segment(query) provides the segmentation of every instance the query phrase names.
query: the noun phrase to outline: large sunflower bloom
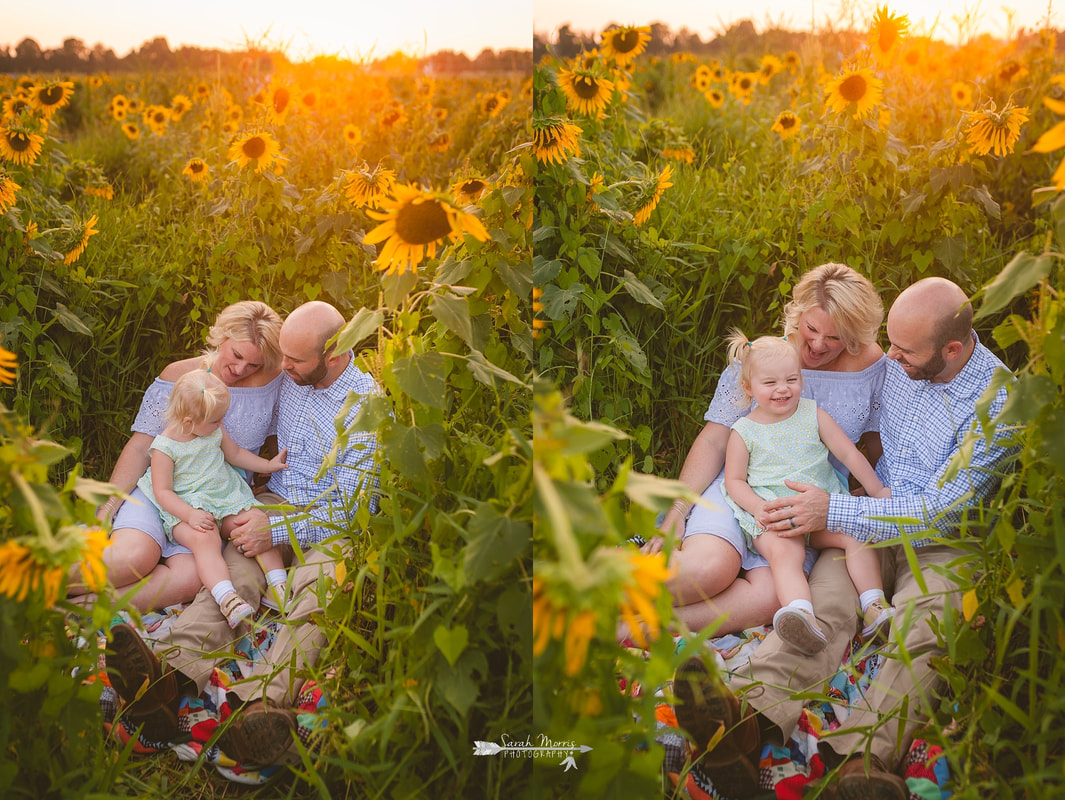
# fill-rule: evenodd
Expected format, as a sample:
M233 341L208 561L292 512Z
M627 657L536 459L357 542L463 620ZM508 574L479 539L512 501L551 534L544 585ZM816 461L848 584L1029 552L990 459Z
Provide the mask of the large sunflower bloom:
M596 74L590 70L581 69L563 70L558 73L558 81L567 101L567 108L580 114L600 116L609 102L614 89L614 83Z
M373 170L365 167L358 171L347 173L347 178L344 188L345 196L355 207L359 208L370 205L378 206L379 202L384 199L395 183L396 176L394 171L383 167L378 164Z
M882 101L882 82L874 76L870 70L863 68L846 69L829 83L826 100L829 106L837 113L843 113L853 106L855 118L862 117Z
M103 552L110 544L107 532L102 528L97 527L86 530L84 534L85 541L80 560L82 578L89 589L95 592L103 591L107 584L107 572L102 557Z
M992 101L989 109L971 114L970 122L966 130L966 138L970 146L970 152L980 156L987 155L990 151L999 157L1011 153L1020 135L1021 126L1028 120L1029 110L1025 107L1014 106L1010 103L999 113Z
M0 168L0 214L4 213L15 204L16 194L21 187L11 177L4 169Z
M15 370L17 366L17 360L15 354L0 346L0 384L13 384L16 375Z
M33 106L42 112L45 117L49 118L59 109L68 104L74 91L74 81L49 81L35 86L31 92L30 101Z
M630 577L631 581L624 586L625 599L620 604L621 615L630 628L630 636L639 647L647 648L650 644L647 635L653 640L657 638L661 629L659 617L653 602L661 591L664 582L670 575L662 553L651 555L634 553L628 556L631 568Z
M533 151L540 163L563 163L571 155L580 157L579 140L582 132L579 126L556 117L550 118L533 118Z
M98 220L97 215L93 215L84 226L80 236L73 248L64 255L63 264L70 265L77 261L86 248L89 238L99 232L95 227Z
M799 117L790 111L783 111L778 116L771 129L780 135L781 139L785 140L797 134L801 126L801 121Z
M879 60L887 59L898 49L899 43L909 27L909 21L907 15L897 16L890 13L886 7L880 7L877 11L867 39L870 48Z
M0 593L20 602L25 599L30 592L35 592L39 589L43 589L45 605L50 608L57 600L65 570L60 567L49 567L37 561L27 547L14 540L9 540L0 544Z
M651 26L624 26L604 31L602 35L602 49L605 56L612 58L620 65L627 64L644 51L651 38Z
M0 127L0 157L20 165L30 165L34 163L42 150L44 138L38 134L17 128L11 127Z
M642 225L647 221L663 195L666 189L673 185L671 181L672 173L672 165L667 165L658 176L650 196L646 201L634 214L634 221L637 226Z
M1039 153L1048 153L1065 146L1065 120L1043 133L1037 142L1033 145L1032 150ZM1058 191L1065 189L1065 160L1063 160L1053 174L1052 178ZM1053 112L1060 115L1065 114L1065 102L1048 97L1044 97L1044 104Z
M458 242L466 232L481 242L488 240L488 233L478 218L461 210L453 201L439 194L423 191L413 186L398 184L393 187L394 198L387 198L381 202L381 211L366 211L367 215L383 223L364 236L363 244L385 243L376 261L378 269L393 274L401 274L408 270L414 270L425 257L434 258L438 245L448 239Z
M243 168L249 164L253 164L256 172L262 172L264 168L270 167L276 159L281 158L279 144L268 132L253 132L247 134L236 141L231 145L228 155L233 160L238 161L239 168Z
M201 159L197 158L192 158L187 163L185 167L182 171L182 174L188 177L193 183L205 181L209 173L209 167L207 163Z

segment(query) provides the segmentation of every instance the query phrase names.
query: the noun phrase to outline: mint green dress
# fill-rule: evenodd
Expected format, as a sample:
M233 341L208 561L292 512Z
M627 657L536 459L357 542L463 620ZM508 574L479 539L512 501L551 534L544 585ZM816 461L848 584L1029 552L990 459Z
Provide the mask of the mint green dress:
M740 418L731 427L741 435L749 454L747 483L758 496L766 500L795 495L795 491L784 485L784 479L811 484L834 494L845 494L849 492L846 482L828 461L829 450L819 437L816 402L803 397L795 411L789 419L767 424L751 421L748 416ZM747 541L748 547L753 549L753 540L762 532L751 514L738 505L722 487L725 500L731 506Z
M221 448L222 432L221 427L211 434L195 438L188 442L179 442L162 435L156 435L150 449L159 450L174 461L173 486L175 493L191 506L211 513L220 525L222 518L259 505L242 473L225 461ZM181 520L160 507L153 491L150 466L137 485L159 510L168 542L174 543L173 529Z

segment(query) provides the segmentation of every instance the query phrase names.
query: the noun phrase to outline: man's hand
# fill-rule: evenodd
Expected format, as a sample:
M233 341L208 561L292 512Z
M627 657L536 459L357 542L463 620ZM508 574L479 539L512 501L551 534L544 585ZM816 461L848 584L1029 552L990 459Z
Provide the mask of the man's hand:
M785 486L799 493L767 501L764 508L765 512L766 528L785 538L826 530L829 504L829 494L820 488L810 484L785 480Z
M250 558L261 554L273 546L269 518L265 512L258 508L253 508L234 515L232 519L233 526L230 535L230 540L243 555Z

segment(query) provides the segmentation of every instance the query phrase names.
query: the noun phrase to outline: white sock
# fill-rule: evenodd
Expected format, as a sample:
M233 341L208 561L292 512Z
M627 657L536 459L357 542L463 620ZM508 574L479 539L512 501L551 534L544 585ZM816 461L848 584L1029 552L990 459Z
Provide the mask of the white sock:
M876 600L885 601L885 594L883 590L879 589L870 589L861 593L859 598L862 614L866 611L869 605Z
M807 612L813 615L813 607L811 602L803 599L797 599L788 603L788 607L796 608Z
M231 593L235 593L235 588L230 580L223 580L214 585L210 590L216 602L220 605L225 596Z
M271 586L283 585L286 583L287 575L287 571L284 569L274 569L267 572L265 576L268 584Z

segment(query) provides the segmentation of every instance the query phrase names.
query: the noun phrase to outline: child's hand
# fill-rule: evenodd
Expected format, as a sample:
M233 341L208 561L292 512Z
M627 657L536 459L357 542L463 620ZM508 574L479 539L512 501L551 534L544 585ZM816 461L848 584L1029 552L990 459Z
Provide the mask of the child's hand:
M194 509L187 522L191 527L207 533L216 527L216 523L212 514L200 509Z
M755 521L763 531L767 529L770 522L769 516L765 511L766 503L763 501L752 515Z
M284 448L275 456L269 461L270 467L270 472L276 472L289 467L286 462L287 458L287 448Z

